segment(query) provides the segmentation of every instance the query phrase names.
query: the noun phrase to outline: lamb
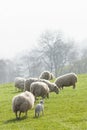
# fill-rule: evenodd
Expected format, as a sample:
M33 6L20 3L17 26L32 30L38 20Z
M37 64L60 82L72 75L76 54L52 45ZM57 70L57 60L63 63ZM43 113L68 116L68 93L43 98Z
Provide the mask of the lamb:
M30 86L30 92L32 92L34 94L35 98L41 96L43 98L47 97L48 99L49 97L49 89L48 85L42 82L33 82Z
M24 113L25 111L25 116L27 116L27 114L28 110L33 108L34 106L35 98L33 94L31 92L25 91L26 92L22 92L22 93L17 95L13 97L12 102L12 109L16 116L16 119L20 118L22 111ZM19 115L18 113L19 111Z
M54 78L53 74L48 71L43 71L40 76L39 78L41 79L52 80Z
M42 112L42 115L44 115L44 101L42 100L40 100L40 103L36 105L35 110L35 117L39 117L41 112Z
M37 81L42 82L43 82L47 84L49 88L50 92L55 92L57 95L59 93L59 89L56 84L44 79L40 79Z
M24 87L24 91L30 91L30 87L31 83L38 81L38 78L29 78L27 79L26 79Z
M74 89L76 88L77 76L75 73L69 73L64 75L63 75L59 77L55 80L55 84L61 89L62 87L62 90L64 86L68 87L69 86L73 86L73 90Z
M26 80L25 78L20 77L16 77L14 83L15 88L17 88L23 91L24 89L24 84Z

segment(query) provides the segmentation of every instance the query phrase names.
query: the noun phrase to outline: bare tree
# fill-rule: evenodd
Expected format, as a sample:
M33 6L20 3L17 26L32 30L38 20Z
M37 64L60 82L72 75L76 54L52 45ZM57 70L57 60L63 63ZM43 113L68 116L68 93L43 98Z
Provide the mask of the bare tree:
M47 31L43 33L40 38L39 42L40 48L42 55L44 63L47 65L47 69L49 69L52 73L52 70L55 74L55 76L59 76L57 75L60 74L62 70L62 69L67 62L68 60L68 56L70 51L73 47L73 44L68 43L68 42L66 43L63 38L63 35L61 33L57 32L51 32Z

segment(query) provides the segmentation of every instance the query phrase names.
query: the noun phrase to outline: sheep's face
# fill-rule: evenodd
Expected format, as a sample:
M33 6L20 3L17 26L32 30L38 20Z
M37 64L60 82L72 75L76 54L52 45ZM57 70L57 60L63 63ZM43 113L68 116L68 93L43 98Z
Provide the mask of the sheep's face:
M42 100L40 100L40 104L44 104L44 101Z
M55 83L54 86L54 90L57 95L59 93L59 89Z

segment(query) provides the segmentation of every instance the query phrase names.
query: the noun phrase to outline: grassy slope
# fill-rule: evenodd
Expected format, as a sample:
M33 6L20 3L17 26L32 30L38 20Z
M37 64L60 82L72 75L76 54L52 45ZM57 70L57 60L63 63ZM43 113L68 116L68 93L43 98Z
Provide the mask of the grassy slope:
M87 128L87 75L79 75L78 78L77 88L74 90L73 91L72 87L64 88L57 96L55 93L51 93L49 99L45 99L45 109L44 116L40 116L40 118L34 118L34 109L28 111L28 117L26 118L24 118L24 114L22 114L22 118L19 120L17 120L15 119L15 115L12 111L12 107L11 109L12 104L12 100L13 96L18 94L20 92L16 92L12 84L8 84L2 85L0 87L0 130L2 129L5 130L44 130L86 130Z

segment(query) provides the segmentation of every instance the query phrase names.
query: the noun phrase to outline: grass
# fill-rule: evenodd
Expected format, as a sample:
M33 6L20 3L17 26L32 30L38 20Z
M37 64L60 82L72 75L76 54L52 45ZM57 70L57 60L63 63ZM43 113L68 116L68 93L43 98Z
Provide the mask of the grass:
M78 75L77 89L72 89L72 87L67 87L60 91L60 94L51 93L49 99L45 99L45 104L44 116L40 116L40 118L34 118L34 109L28 111L28 116L29 117L25 118L23 113L21 116L21 118L20 120L16 120L15 115L12 111L12 100L13 96L18 94L22 92L15 91L15 89L12 83L8 84L0 85L0 130L2 129L5 130L87 130L87 75L86 74L82 75ZM38 104L38 101L37 102Z

